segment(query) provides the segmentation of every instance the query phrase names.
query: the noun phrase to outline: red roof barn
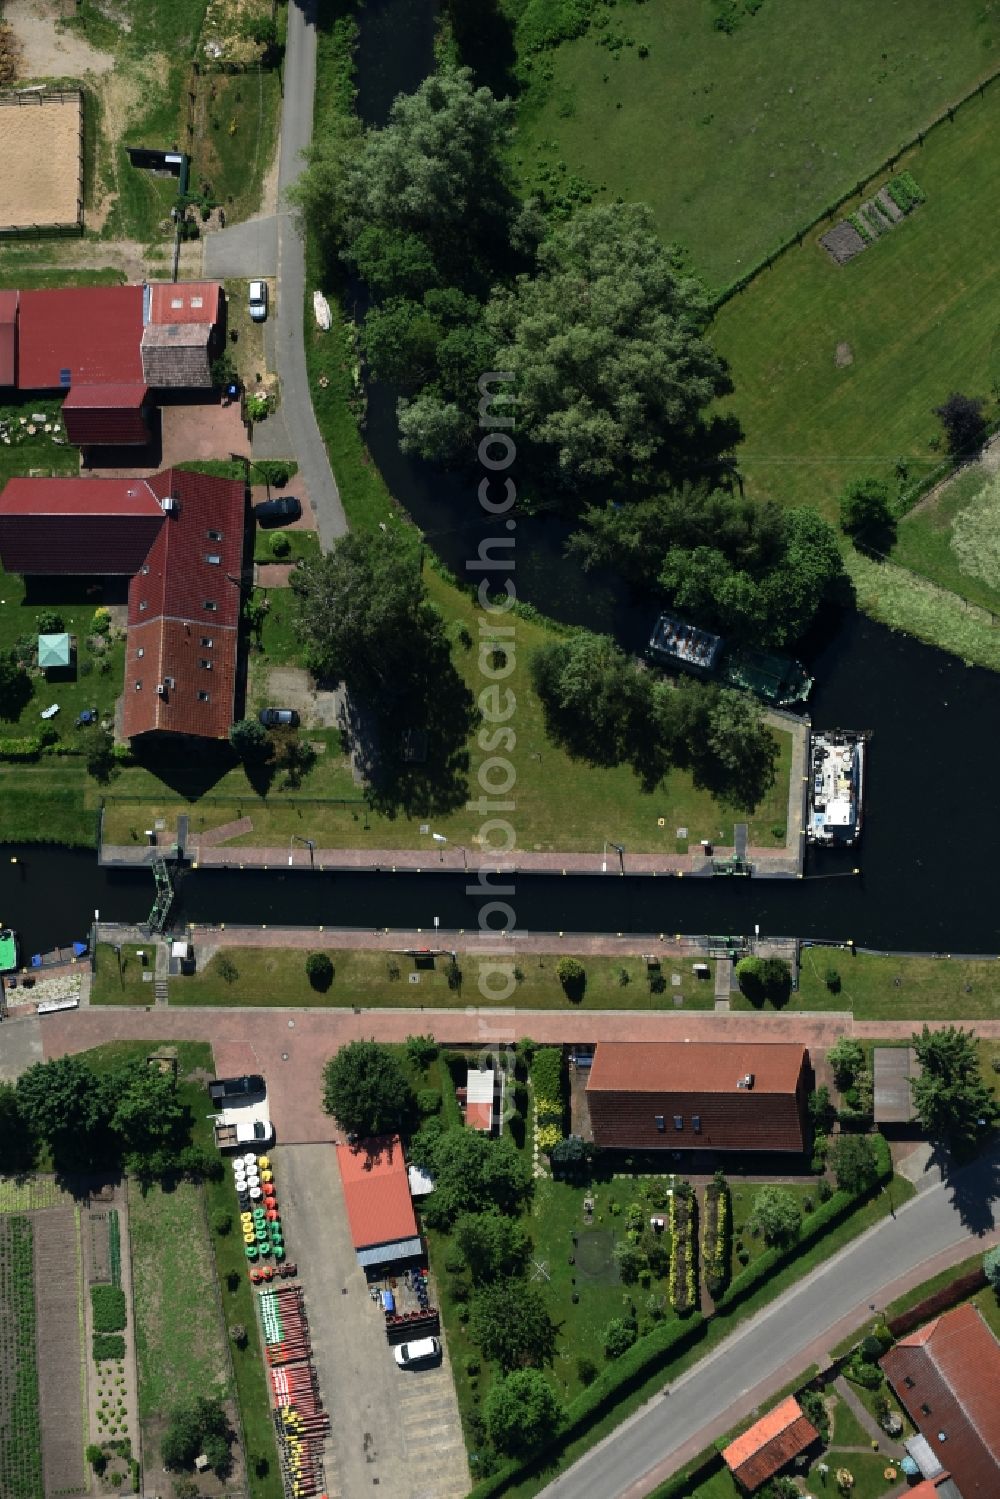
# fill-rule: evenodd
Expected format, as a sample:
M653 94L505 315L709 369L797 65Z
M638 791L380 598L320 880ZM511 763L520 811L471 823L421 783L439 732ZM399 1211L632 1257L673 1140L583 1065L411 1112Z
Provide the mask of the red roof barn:
M96 286L20 291L18 315L18 387L24 391L68 389L71 384L144 383L140 347L143 324L143 286Z
M12 387L16 384L17 320L18 295L16 291L0 290L0 388Z
M963 1499L994 1499L1000 1492L1000 1345L974 1305L967 1303L945 1313L899 1341L879 1361L903 1405L944 1469L953 1477Z
M133 575L142 567L164 522L160 501L148 481L137 479L76 478L12 478L0 494L0 560L5 571L27 575Z
M82 447L105 445L143 445L151 439L146 414L148 388L144 383L108 383L92 385L77 384L72 386L63 404L62 411L67 436L71 442Z
M805 1143L804 1110L809 1071L807 1051L799 1044L734 1042L728 1043L612 1043L599 1041L585 1091L596 1145L603 1147L631 1149L690 1149L801 1152Z

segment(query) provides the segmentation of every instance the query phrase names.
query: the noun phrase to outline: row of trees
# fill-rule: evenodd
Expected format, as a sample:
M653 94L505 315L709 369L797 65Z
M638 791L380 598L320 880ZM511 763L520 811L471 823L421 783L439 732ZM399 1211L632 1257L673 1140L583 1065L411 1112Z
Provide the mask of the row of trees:
M532 680L542 702L549 735L573 754L599 765L631 764L646 786L654 787L674 765L690 771L697 785L738 806L757 806L774 781L778 747L765 722L759 703L745 694L690 680L677 686L638 667L610 638L581 630L553 641L536 651L531 661Z

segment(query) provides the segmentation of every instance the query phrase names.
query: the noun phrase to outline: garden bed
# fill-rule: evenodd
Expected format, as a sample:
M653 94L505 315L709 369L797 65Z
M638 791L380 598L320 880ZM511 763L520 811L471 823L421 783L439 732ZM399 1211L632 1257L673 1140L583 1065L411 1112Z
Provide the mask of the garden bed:
M0 1492L12 1499L42 1499L42 1456L36 1345L36 1315L33 1272L33 1236L31 1223L23 1216L0 1217Z

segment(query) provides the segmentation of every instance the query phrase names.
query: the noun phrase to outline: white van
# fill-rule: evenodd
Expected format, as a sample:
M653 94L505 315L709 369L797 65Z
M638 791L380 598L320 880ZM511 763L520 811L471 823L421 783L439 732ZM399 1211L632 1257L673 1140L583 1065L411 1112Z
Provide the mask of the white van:
M416 1365L439 1360L441 1355L441 1344L435 1336L397 1345L393 1350L396 1362L402 1368L408 1368Z

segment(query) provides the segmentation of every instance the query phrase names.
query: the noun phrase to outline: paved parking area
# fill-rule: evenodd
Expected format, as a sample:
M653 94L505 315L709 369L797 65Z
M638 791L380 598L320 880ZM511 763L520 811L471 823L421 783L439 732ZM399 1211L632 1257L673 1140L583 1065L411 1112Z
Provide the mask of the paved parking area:
M345 1204L334 1149L328 1144L278 1146L274 1152L275 1174L291 1257L296 1261L304 1290L321 1396L332 1420L325 1464L329 1499L357 1499L376 1485L393 1499L461 1499L471 1486L456 1398L447 1357L440 1367L403 1372L397 1367L385 1336L382 1310L371 1300L365 1274L358 1266L349 1234Z

